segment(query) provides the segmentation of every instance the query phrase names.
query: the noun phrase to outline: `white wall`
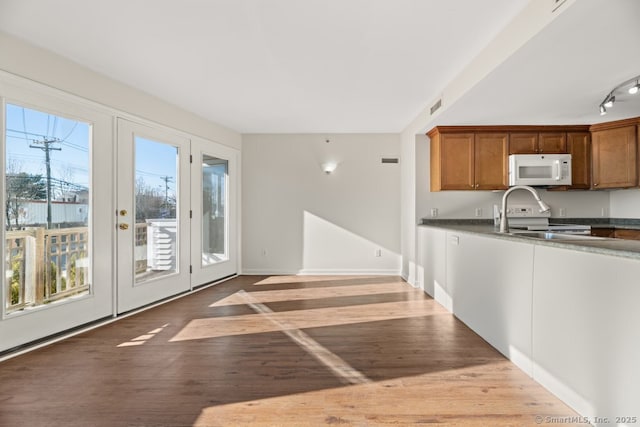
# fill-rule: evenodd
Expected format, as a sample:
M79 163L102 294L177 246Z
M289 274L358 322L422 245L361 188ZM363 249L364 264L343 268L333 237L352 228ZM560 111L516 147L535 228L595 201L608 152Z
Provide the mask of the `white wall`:
M612 218L631 218L640 219L640 189L628 189L624 190L616 190L610 192L610 212Z
M500 205L504 191L452 191L430 192L430 185L429 166L430 162L429 139L426 135L418 135L416 139L416 156L418 160L418 165L416 175L416 211L418 220L425 217L430 217L431 208L438 208L438 218L475 218L475 208L482 208L482 215L479 219L493 219L493 204ZM590 218L609 217L609 196L613 193L606 191L555 191L539 190L540 197L551 206L551 218L560 216L560 208L565 208L567 218ZM529 204L534 203L532 196L527 192L514 192L509 197L510 204L523 202Z
M115 81L106 76L83 67L51 52L44 50L0 32L0 69L19 76L36 81L68 93L73 94L109 107L194 135L236 148L240 148L241 138L239 133L188 112L165 101Z
M392 134L338 134L334 135L298 134L249 134L243 136L242 177L243 274L336 273L363 273L400 274L400 169L399 164L381 164L381 157L399 157L399 136ZM321 164L329 161L338 162L336 170L330 175L323 173ZM377 249L382 255L375 257Z

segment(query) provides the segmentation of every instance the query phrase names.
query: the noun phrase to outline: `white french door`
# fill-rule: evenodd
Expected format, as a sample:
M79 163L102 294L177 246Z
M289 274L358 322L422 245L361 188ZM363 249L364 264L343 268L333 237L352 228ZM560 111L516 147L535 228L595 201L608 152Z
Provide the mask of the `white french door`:
M190 249L189 245L190 231L190 142L187 138L123 119L117 119L117 201L116 205L117 251L117 312L122 313L185 291L190 290Z
M0 73L0 184L4 204L0 244L3 253L5 278L0 290L0 352L14 348L93 321L126 312L237 273L238 257L237 222L239 151L159 126L151 126L114 116L113 112L91 102Z
M191 242L192 286L199 286L237 273L237 198L238 154L237 150L208 141L193 138L192 143L191 189L192 193L192 238Z
M0 162L3 171L0 175L0 187L3 191L2 251L5 278L0 291L0 352L109 316L113 315L113 215L112 180L113 174L112 117L70 96L63 96L48 89L0 74Z

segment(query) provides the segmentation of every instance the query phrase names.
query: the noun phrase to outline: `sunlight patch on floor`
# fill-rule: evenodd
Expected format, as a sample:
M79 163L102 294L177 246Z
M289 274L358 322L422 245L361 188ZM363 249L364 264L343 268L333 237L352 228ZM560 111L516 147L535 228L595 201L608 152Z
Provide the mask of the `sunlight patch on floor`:
M259 302L264 303L282 301L309 300L325 298L347 297L354 296L364 296L377 294L396 293L409 293L422 292L418 291L404 283L399 283L384 284L384 286L377 284L341 286L336 287L288 289L267 291L255 291L250 292L251 296ZM237 292L210 305L210 307L217 307L231 305L245 304L246 302Z
M166 323L162 327L154 329L146 334L141 335L137 337L131 339L130 341L119 344L117 347L127 347L143 345L151 339L155 337L158 333L162 332L170 324Z
M345 361L337 355L326 348L302 331L289 324L285 321L279 319L276 313L257 300L250 294L242 290L237 293L249 306L283 332L304 350L334 373L339 380L347 384L362 384L370 382L363 374L351 366Z
M350 306L297 310L274 313L278 320L296 329L323 327L418 317L424 317L436 314L448 314L443 310L439 310L428 300L411 300L407 301ZM168 341L172 342L212 338L239 335L282 331L279 327L271 322L264 322L262 316L258 314L195 319L191 320L185 327Z
M232 403L207 407L203 409L193 426L200 427L215 425L254 426L309 426L333 424L348 425L417 425L428 424L478 426L495 425L505 425L504 415L498 410L494 413L487 413L487 407L502 407L509 416L508 425L535 425L536 415L572 415L567 407L541 407L537 402L537 397L530 394L538 385L522 386L522 378L527 376L507 361L491 362L488 376L479 375L477 366L430 372L414 376L348 386ZM514 380L511 386L508 382L500 387L494 387L486 382L497 377Z
M359 276L355 279L350 275L315 275L273 275L252 284L255 285L270 285L283 284L300 283L325 282L347 281L362 280L375 280L376 283L405 283L395 276L389 276L381 281L382 276L377 275L365 276Z

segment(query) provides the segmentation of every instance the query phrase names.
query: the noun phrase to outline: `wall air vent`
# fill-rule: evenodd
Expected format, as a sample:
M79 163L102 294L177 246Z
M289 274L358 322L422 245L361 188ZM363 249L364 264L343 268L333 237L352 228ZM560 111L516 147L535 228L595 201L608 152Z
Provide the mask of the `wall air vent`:
M381 161L381 163L386 164L395 164L399 163L399 159L397 158L382 158Z
M438 100L430 109L430 114L433 115L437 110L441 108L442 104L442 99L438 99Z

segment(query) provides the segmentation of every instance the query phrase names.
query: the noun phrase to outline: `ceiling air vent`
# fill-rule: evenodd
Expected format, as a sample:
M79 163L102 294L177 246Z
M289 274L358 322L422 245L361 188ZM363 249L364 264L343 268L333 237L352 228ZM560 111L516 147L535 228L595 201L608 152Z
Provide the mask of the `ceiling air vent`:
M399 159L397 158L382 158L381 161L381 163L386 164L395 164L399 163Z
M438 99L438 100L430 109L430 114L433 115L437 110L441 108L442 104L442 99Z

